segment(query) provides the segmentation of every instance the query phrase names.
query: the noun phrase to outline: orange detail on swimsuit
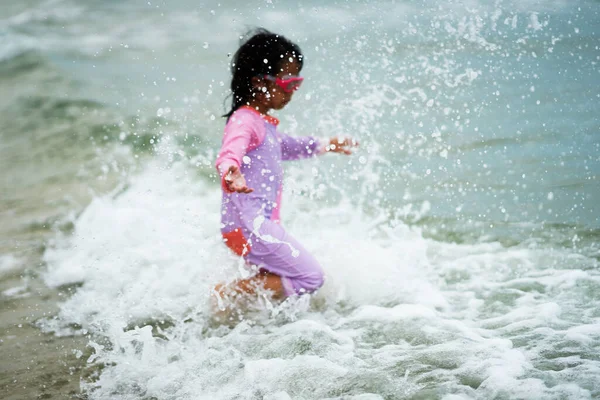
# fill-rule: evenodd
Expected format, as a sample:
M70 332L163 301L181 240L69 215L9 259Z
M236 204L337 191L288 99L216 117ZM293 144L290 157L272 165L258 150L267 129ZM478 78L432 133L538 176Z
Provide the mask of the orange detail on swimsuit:
M227 233L223 233L222 236L226 245L237 255L242 256L248 254L251 248L243 234L240 229L236 229Z
M240 107L254 112L255 113L259 115L267 122L275 126L279 125L280 120L275 117L268 115L260 113L259 111L252 107L245 105L241 107Z

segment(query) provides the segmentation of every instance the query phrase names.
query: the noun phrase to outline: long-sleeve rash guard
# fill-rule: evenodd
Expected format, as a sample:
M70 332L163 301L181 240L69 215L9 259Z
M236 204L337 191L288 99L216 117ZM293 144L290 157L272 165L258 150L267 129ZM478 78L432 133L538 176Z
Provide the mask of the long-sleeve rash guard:
M278 131L277 126L279 122L276 118L262 114L249 107L242 107L234 112L226 124L222 146L216 162L216 166L221 178L223 192L221 214L221 231L228 246L236 253L245 257L248 261L282 277L286 294L309 292L319 288L324 280L321 267L311 254L307 251L279 225L283 175L282 161L312 157L321 152L318 140L311 136L293 137ZM230 192L224 180L231 165L239 167L248 187L254 189L250 194Z

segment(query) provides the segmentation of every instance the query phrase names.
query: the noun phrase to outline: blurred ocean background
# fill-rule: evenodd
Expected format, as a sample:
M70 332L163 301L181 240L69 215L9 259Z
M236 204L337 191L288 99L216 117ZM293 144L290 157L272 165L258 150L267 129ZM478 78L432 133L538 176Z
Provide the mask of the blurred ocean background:
M588 0L350 1L204 1L25 0L0 2L0 397L7 399L446 399L588 399L600 397L600 2ZM252 26L263 26L297 41L305 53L305 84L279 116L282 130L299 135L352 135L362 143L353 157L324 156L318 159L287 164L282 223L323 263L328 279L318 294L277 305L265 302L263 313L232 328L211 325L207 313L208 291L216 282L240 276L239 261L228 253L219 236L220 189L212 165L220 144L229 82L228 64L242 34Z

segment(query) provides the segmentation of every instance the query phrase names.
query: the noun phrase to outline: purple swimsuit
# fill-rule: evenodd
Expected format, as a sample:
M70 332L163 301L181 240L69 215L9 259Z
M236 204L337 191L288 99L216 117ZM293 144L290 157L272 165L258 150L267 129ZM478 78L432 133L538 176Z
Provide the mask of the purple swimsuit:
M279 212L282 192L283 172L282 161L311 157L320 153L318 141L312 137L292 137L278 131L276 127L279 121L273 117L263 115L249 107L242 107L232 115L226 125L222 146L216 164L222 180L223 193L221 212L221 229L225 242L235 253L244 257L246 261L281 277L282 282L286 295L309 293L319 288L323 283L323 271L316 259L295 239L279 225ZM248 187L255 190L251 193L231 193L223 181L224 175L232 164L238 166L244 176Z

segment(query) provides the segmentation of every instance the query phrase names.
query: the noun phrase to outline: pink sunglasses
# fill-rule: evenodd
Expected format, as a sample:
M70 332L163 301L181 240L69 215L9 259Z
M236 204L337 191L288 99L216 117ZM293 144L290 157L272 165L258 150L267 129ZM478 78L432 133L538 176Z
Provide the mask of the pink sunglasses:
M291 76L285 79L268 75L264 75L264 79L275 82L285 93L291 93L296 90L300 87L304 79L303 77L295 76Z

